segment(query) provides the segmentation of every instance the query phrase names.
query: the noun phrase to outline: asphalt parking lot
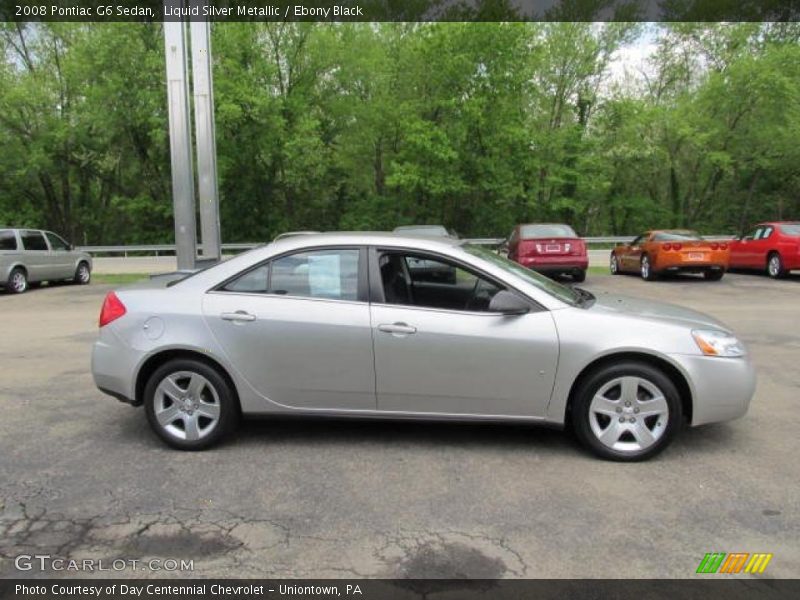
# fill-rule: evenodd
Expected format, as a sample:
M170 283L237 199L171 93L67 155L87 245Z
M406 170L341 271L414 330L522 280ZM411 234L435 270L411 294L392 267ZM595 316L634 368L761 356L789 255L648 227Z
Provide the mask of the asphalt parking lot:
M800 276L778 282L757 275L729 274L716 284L691 277L648 283L631 276L589 276L585 287L596 293L613 292L674 302L707 312L730 324L750 348L759 372L757 393L747 417L734 422L685 431L659 459L639 464L608 463L592 458L566 433L520 426L267 420L246 423L237 435L216 449L199 454L170 451L149 432L144 413L103 395L93 387L88 362L101 301L109 285L43 287L21 296L0 295L0 577L70 575L64 572L16 571L13 558L23 553L75 559L193 559L194 572L124 571L103 576L296 577L513 577L580 578L691 577L706 552L770 552L775 555L762 577L800 577L800 369Z

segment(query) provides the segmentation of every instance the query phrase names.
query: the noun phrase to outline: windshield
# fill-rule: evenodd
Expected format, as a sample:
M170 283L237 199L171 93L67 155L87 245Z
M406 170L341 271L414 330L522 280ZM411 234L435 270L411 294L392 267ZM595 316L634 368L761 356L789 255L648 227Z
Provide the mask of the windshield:
M795 224L781 225L780 224L780 228L783 233L790 236L800 236L800 223Z
M653 241L700 241L704 239L696 232L687 230L685 231L679 231L659 232L654 234Z
M471 254L487 261L518 277L568 304L575 305L581 302L582 295L573 289L558 283L542 275L504 257L499 255L485 247L469 244L463 244L464 250Z
M557 224L535 224L533 225L524 225L521 227L520 236L523 239L548 238L576 238L577 235L573 229L567 225Z

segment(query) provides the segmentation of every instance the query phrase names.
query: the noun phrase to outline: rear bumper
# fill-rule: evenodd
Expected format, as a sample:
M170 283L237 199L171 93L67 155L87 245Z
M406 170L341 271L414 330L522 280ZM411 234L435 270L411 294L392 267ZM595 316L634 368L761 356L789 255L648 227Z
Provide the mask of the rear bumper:
M729 268L727 264L713 263L679 263L677 264L670 264L662 266L658 265L653 268L658 272L666 273L675 272L702 272L725 271Z
M141 353L130 348L118 341L103 339L105 337L117 337L109 332L103 332L100 339L93 346L91 362L91 368L94 381L97 388L104 393L125 402L135 404L136 398L132 374L136 372L136 367L141 359Z
M577 270L584 270L588 269L589 263L587 256L539 256L535 257L522 257L518 259L519 264L536 271L545 272L555 272L562 271L567 272Z
M694 426L737 419L745 415L756 388L756 373L752 363L748 357L736 358L724 358L695 355L676 355L670 356L680 367L686 376L692 391L692 414L691 425Z

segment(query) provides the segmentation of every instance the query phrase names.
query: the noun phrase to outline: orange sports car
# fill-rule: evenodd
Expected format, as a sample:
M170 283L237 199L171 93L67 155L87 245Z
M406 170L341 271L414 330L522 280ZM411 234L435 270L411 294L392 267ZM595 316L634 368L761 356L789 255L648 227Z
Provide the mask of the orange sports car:
M625 272L638 272L644 280L654 280L662 273L687 272L701 272L707 280L720 280L728 268L730 259L729 243L723 242L708 241L695 232L688 230L654 230L643 233L628 244L619 245L612 250L610 258L610 269L612 274L619 274Z

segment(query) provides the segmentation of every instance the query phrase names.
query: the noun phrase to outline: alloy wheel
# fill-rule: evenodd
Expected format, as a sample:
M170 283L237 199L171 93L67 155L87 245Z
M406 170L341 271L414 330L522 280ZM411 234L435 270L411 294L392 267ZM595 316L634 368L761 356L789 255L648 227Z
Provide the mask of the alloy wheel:
M652 446L659 440L666 430L669 419L669 407L664 393L652 381L636 376L622 376L610 380L595 393L589 408L589 423L594 436L607 448L620 452L639 452Z
M21 271L17 271L12 274L11 282L14 293L22 293L26 291L28 284L25 274Z
M221 406L218 392L207 378L198 373L189 371L178 371L165 376L156 388L154 403L154 413L159 426L170 435L180 440L195 441L207 437L219 425Z
M89 268L85 264L81 264L78 269L77 277L80 284L85 284L89 282L91 277Z
M616 274L618 271L618 262L617 258L615 254L612 254L610 260L610 268L611 274Z
M650 275L650 269L649 258L646 256L642 258L641 265L641 275L643 279L648 279Z
M773 254L770 258L768 262L768 272L771 277L779 277L781 270L781 259L777 254Z

